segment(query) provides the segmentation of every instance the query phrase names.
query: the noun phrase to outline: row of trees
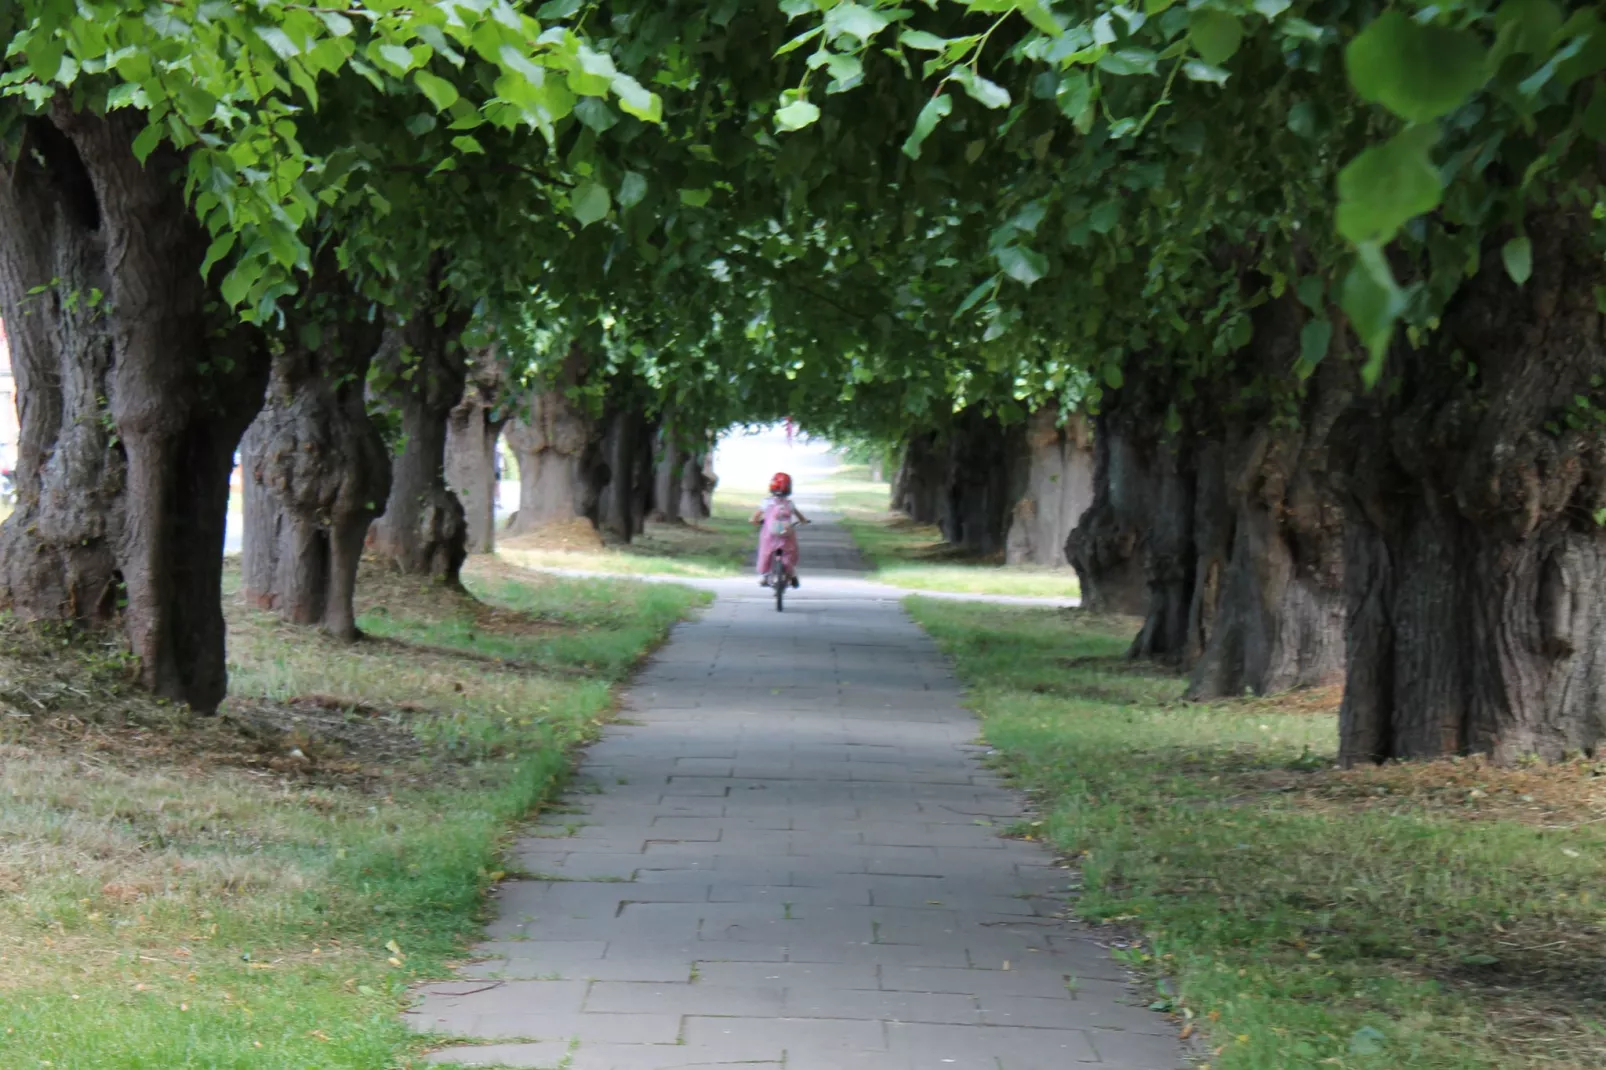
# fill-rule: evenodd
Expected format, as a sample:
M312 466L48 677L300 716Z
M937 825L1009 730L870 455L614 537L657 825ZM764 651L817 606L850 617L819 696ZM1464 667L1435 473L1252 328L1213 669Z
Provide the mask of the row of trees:
M23 416L22 506L0 533L0 586L26 615L122 622L149 686L206 710L222 697L221 542L229 459L242 436L252 485L250 588L292 616L349 635L349 578L363 540L402 567L450 576L487 508L475 492L498 421L520 453L521 526L582 515L621 539L700 488L709 430L791 412L811 429L906 445L899 500L965 548L1048 562L1066 545L1093 603L1144 613L1136 651L1189 664L1198 695L1280 688L1345 673L1344 756L1351 761L1468 750L1553 756L1602 736L1606 469L1601 240L1606 32L1594 7L1546 0L1470 0L1418 10L1347 0L1203 0L1186 6L1045 0L865 0L355 3L24 0L1 13L0 132L12 164L0 201L0 315L15 325Z

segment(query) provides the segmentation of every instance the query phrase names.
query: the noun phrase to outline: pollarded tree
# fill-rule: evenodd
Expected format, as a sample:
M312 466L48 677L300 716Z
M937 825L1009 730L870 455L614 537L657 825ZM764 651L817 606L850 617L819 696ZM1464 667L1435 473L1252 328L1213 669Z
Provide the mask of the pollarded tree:
M347 69L405 80L456 121L548 131L584 97L615 95L624 107L651 117L658 102L631 77L603 66L582 38L559 23L544 25L507 4L319 9L279 1L240 7L199 2L87 4L26 0L0 13L11 46L3 67L0 131L12 162L27 158L27 187L6 198L7 211L44 211L47 224L6 229L33 237L0 280L0 311L20 324L31 298L68 285L48 307L52 330L22 331L18 360L41 403L24 402L23 506L5 543L8 599L37 616L90 619L120 614L146 685L206 712L224 693L223 625L220 601L223 528L234 449L261 403L270 357L265 333L238 320L266 323L309 268L308 234L319 217L318 205L341 197L352 175L301 143L301 121L318 103L320 78ZM468 104L444 75L470 55L494 84ZM60 421L94 414L105 434L86 436ZM226 271L215 291L204 282L209 267L221 261ZM57 395L34 370L55 369L64 389ZM76 538L90 554L62 549Z

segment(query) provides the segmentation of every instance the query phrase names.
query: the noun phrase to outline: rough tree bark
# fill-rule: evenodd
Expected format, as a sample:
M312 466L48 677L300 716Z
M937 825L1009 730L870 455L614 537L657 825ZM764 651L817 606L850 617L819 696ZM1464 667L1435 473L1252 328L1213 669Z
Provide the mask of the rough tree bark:
M1343 513L1329 479L1328 443L1331 431L1353 396L1350 367L1336 356L1324 362L1300 394L1296 419L1271 422L1270 414L1255 407L1230 421L1223 441L1200 450L1193 535L1196 555L1195 585L1184 660L1193 665L1189 696L1203 698L1271 692L1336 681L1344 665ZM1250 369L1274 380L1294 365L1306 312L1291 296L1265 305L1257 312Z
M104 301L87 292L60 294L65 303L103 308L104 326L88 327L75 313L50 315L44 331L25 330L27 375L48 367L50 347L64 370L60 419L43 412L55 404L47 387L37 408L29 401L28 450L53 439L56 451L30 475L34 510L52 511L48 494L72 486L90 493L74 510L103 517L83 524L90 541L115 539L116 568L126 591L121 620L145 688L206 713L215 710L226 688L221 588L223 539L234 450L261 403L269 361L261 333L226 327L208 317L207 288L199 272L209 242L182 194L183 159L160 148L142 166L131 149L141 121L130 112L103 117L75 111L61 98L29 130L46 163L19 168L7 197L51 210L50 200L28 184L44 180L54 189L59 212L44 216L68 245L37 266L69 266L74 279L92 281L91 256L99 247ZM37 616L81 620L104 616L104 558L59 553L56 527L42 537L40 561L5 566L10 601ZM115 434L121 465L95 439L57 421L87 417L82 390L99 379L109 403L98 417ZM6 541L11 554L28 551L32 533L23 528ZM107 371L104 344L90 339L103 329L111 344ZM6 293L7 307L19 307L19 294ZM39 278L29 286L51 286L52 278ZM15 270L30 265L8 256Z
M582 518L594 527L598 521L602 490L610 475L601 448L601 432L595 420L570 398L570 391L584 379L588 358L577 344L571 347L555 381L536 389L523 405L515 408L505 434L517 461L520 481L520 508L510 521L509 535L528 534L550 524L570 524Z
M949 458L946 443L933 431L911 438L904 448L900 465L893 482L891 507L918 523L935 525L942 518L944 497L949 477Z
M451 299L440 289L441 264L438 259L427 274L426 285L406 323L390 332L376 359L382 375L381 396L400 413L405 445L394 460L391 489L383 514L370 529L367 542L372 552L406 574L427 575L451 587L461 587L460 571L467 554L467 526L463 506L446 485L444 471L447 419L464 394L467 369L460 337L470 318L466 312L448 307Z
M116 550L122 531L122 495L125 460L104 404L110 391L113 345L109 306L88 296L110 290L99 204L90 176L72 143L54 123L41 118L27 120L18 160L0 190L0 316L7 326L20 423L15 510L0 528L0 584L8 606L22 618L104 623L116 618L121 595Z
M1093 500L1066 541L1066 556L1078 574L1082 606L1094 612L1137 616L1146 613L1149 599L1143 564L1142 544L1153 509L1154 447L1147 429L1153 426L1149 421L1135 421L1122 408L1119 392L1106 395L1104 407L1094 420L1094 461Z
M1341 718L1341 760L1350 763L1483 751L1502 762L1533 754L1549 759L1600 746L1606 723L1606 531L1597 520L1606 504L1606 450L1600 417L1606 361L1606 326L1594 295L1606 279L1589 220L1559 213L1527 220L1535 269L1524 287L1506 277L1496 242L1483 252L1482 267L1446 310L1441 330L1422 351L1399 346L1391 356L1389 389L1376 391L1334 431L1336 471L1346 504L1347 675Z
M604 428L601 446L609 477L602 490L598 514L598 528L605 536L619 542L628 543L642 530L651 486L651 452L652 428L644 412L631 400L621 400L611 405L604 417Z
M956 548L983 556L1002 552L1009 518L1014 504L1023 494L1025 435L1023 425L1006 426L998 419L973 406L956 415L949 437L948 482L940 524L945 539Z
M368 369L384 333L383 322L367 315L364 301L332 262L324 262L310 285L303 314L320 326L318 346L308 347L291 331L281 352L274 358L265 407L247 431L240 450L245 505L242 565L244 595L296 624L319 625L330 634L349 641L358 638L353 600L365 537L390 489L391 465L385 443L366 412L365 391Z
M672 416L666 413L659 430L654 461L652 491L652 506L648 518L658 523L677 524L684 523L681 510L683 498L683 479L687 456L681 445Z
M503 393L504 387L494 346L474 354L468 385L461 400L448 415L445 462L447 484L462 504L467 527L466 548L469 554L488 554L495 550L495 512L497 492L496 449L505 422Z
M1090 436L1085 418L1077 413L1060 427L1058 408L1046 407L1030 415L1025 432L1028 458L1024 492L1014 506L1006 541L1006 564L1057 567L1066 565L1065 545L1070 533L1093 500L1093 466Z
M705 451L689 453L684 460L681 476L681 494L680 517L690 523L711 517L712 497L719 480L713 469L713 455L711 445Z

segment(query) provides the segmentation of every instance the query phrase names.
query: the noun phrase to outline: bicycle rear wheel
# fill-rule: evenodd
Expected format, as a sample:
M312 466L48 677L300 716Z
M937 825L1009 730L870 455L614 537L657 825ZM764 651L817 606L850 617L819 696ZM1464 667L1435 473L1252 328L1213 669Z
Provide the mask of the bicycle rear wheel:
M774 589L777 612L783 612L784 591L787 585L786 570L782 558L777 554L772 563L770 574L771 585Z

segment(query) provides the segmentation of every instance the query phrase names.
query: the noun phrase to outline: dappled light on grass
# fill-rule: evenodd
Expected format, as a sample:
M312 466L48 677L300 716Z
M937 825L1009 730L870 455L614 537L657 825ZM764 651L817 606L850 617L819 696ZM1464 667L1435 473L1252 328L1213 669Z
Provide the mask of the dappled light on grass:
M1337 771L1335 691L1207 704L1184 703L1182 680L1121 658L1131 626L1077 612L965 607L914 598L912 611L954 658L1000 762L1039 800L1041 824L1031 830L1081 867L1084 886L1075 908L1086 917L1137 927L1152 939L1152 966L1174 975L1175 995L1161 997L1208 1036L1213 1070L1264 1070L1325 1065L1367 1070L1581 1069L1606 1064L1606 914L1600 897L1606 872L1606 768L1591 761L1501 771L1473 759Z
M610 687L699 597L680 587L529 577L476 559L467 580L483 601L414 579L366 569L358 593L365 627L384 636L347 646L230 601L231 697L217 718L195 718L129 688L127 659L90 641L0 622L5 711L0 730L0 1066L351 1068L398 1066L420 1045L397 1017L411 979L437 976L475 927L505 829L551 795L567 773L570 747L592 735L613 704Z

